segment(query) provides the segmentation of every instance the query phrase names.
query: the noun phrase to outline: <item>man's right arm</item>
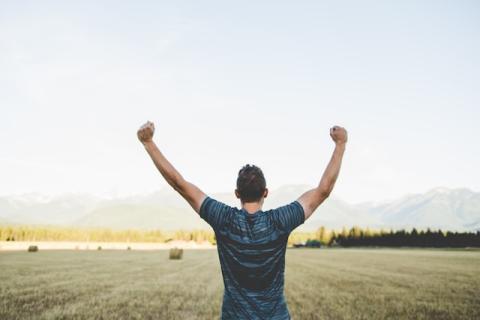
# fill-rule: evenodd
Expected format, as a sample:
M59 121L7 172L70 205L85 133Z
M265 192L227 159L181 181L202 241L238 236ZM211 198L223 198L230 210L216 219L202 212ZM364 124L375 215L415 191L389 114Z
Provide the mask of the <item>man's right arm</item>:
M200 213L201 205L206 197L206 194L195 185L185 180L181 174L176 169L166 158L153 141L153 136L155 129L153 122L146 122L137 132L137 136L147 151L156 167L167 182L170 185L188 202L197 213Z
M317 187L306 192L297 200L302 205L305 216L305 220L311 216L312 214L318 207L330 194L333 189L339 173L348 138L347 132L343 127L335 126L330 129L330 135L335 143L335 148L330 161L327 166Z

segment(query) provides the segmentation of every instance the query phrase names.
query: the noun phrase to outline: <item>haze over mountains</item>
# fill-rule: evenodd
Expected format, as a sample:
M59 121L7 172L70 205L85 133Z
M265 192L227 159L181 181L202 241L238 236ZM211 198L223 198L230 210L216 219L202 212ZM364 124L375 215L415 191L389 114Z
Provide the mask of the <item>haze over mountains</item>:
M84 227L103 227L115 229L159 229L163 230L194 229L207 229L211 228L188 205L183 199L170 188L166 187L157 192L114 199L106 199L86 194L67 194L55 197L47 197L37 194L29 194L18 196L0 196L0 224L54 225ZM377 228L409 229L413 227L420 229L426 228L459 231L480 231L480 193L465 189L435 188L425 193L407 195L396 200L379 203L368 202L357 204L349 204L333 196L326 200L310 219L296 230L301 231L311 231L323 226L336 229L354 226ZM264 209L270 209L293 201L305 191L309 189L309 186L290 185L271 191L265 202ZM230 193L210 194L210 196L233 206L239 207L239 201Z

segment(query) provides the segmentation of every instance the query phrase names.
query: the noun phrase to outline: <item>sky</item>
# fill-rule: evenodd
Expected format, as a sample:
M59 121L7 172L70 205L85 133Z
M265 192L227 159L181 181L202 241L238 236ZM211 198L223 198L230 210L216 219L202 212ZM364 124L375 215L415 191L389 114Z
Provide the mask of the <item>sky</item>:
M160 149L186 179L196 184L207 193L234 191L237 172L247 162L263 168L270 190L292 184L317 185L335 147L329 135L329 127L340 125L348 130L349 138L341 172L333 194L347 202L381 201L438 187L480 189L480 57L480 4L474 1L244 1L235 3L222 1L21 1L1 1L0 6L0 195L39 193L50 195L81 192L109 196L120 196L157 190L166 185L136 137L136 130L148 119L156 124L155 140Z

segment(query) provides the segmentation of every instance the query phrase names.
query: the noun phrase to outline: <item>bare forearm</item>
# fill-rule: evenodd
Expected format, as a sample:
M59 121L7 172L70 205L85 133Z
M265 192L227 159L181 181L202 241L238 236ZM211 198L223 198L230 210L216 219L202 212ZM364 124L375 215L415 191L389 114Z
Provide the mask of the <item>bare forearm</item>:
M345 150L345 143L337 143L334 150L331 158L323 174L319 184L317 188L323 196L328 196L331 192L333 190L334 186L339 174L343 157Z
M318 186L302 194L298 200L304 209L305 219L311 216L320 204L327 198L328 198L334 186L339 174L343 156L348 138L347 131L343 127L335 126L330 129L330 135L335 143L335 148L331 158L323 174Z
M178 190L179 186L183 185L184 179L181 175L169 161L165 157L158 148L153 140L143 143L145 148L155 165L159 171L165 179L174 189Z

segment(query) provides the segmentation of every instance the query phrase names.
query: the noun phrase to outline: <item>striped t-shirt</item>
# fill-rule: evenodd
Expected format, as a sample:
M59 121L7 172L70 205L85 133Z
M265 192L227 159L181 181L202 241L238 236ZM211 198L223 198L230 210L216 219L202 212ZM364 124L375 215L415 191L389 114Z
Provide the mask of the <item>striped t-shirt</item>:
M285 255L288 237L292 230L304 222L304 212L300 203L296 201L276 209L265 211L258 211L251 215L245 210L232 207L206 196L200 208L200 216L211 225L215 232L220 263L225 287L222 308L222 319L291 319L284 296L284 281Z

